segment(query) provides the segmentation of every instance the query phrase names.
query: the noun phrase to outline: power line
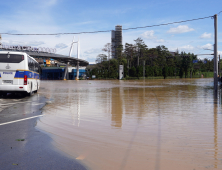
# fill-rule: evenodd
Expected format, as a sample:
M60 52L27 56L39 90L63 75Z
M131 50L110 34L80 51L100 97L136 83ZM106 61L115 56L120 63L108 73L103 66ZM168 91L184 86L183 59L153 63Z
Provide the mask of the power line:
M207 17L199 18L195 19L187 20L175 22L163 24L153 25L149 26L139 27L132 28L122 29L123 30L135 29L142 28L153 27L158 26L169 25L173 24L186 22L198 20L209 18L212 18L214 16L209 16Z
M5 35L60 35L75 34L88 34L97 33L110 32L113 30L107 30L103 31L99 31L85 32L69 33L60 33L44 34L27 34L23 33L25 34L21 34L5 33L0 33L0 34ZM141 27L137 27L122 29L123 30L130 30L134 29L147 28L161 26L174 24L187 22L199 20L210 18L215 17L213 16L209 16L207 17L199 18L187 20L175 22L168 23L155 25L145 26Z

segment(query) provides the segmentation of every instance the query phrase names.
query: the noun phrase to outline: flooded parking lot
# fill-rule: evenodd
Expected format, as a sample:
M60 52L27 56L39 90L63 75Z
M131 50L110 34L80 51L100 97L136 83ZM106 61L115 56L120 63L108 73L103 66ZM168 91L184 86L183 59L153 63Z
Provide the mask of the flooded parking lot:
M169 79L165 80L115 81L42 81L39 93L52 100L43 109L43 115L37 123L37 128L49 134L53 140L53 145L61 151L80 161L90 169L97 170L133 170L137 169L144 170L150 169L161 170L159 169L179 170L222 169L222 122L221 95L220 90L216 99L213 90L213 79L188 79L172 80Z

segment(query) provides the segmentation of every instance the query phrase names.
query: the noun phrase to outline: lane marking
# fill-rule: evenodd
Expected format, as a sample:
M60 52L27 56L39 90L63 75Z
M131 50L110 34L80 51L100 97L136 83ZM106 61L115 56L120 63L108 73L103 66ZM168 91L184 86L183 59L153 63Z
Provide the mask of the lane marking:
M21 121L30 119L43 116L44 115L37 115L39 116L35 116L27 118L17 120L4 123L0 124L0 126L3 125L9 124Z
M31 103L29 102L23 101L25 102L21 102L11 103L0 104L1 105L12 105L10 104L14 105L12 104L16 105L14 104L25 103Z

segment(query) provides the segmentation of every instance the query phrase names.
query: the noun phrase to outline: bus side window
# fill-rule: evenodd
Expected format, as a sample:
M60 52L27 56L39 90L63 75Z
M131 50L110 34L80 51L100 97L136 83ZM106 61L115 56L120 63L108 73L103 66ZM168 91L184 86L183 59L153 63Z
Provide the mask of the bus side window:
M33 72L34 70L34 62L35 61L31 60L32 65L31 68Z
M39 64L35 62L35 72L39 73Z
M30 57L28 61L29 69L30 71L34 71L34 62Z
M29 59L29 69L31 72L32 68L32 62L30 58Z
M28 56L28 69L31 70L31 60Z

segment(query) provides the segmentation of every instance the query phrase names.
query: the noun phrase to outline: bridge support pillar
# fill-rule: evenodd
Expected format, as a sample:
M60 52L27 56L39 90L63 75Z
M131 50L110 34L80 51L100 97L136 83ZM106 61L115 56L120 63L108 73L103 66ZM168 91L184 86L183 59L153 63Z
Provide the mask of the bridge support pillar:
M67 66L66 64L64 75L63 80L67 80L68 78L67 73L68 75L68 70L69 62L67 62Z
M76 80L79 80L79 61L77 61L77 67L76 65L77 73Z

